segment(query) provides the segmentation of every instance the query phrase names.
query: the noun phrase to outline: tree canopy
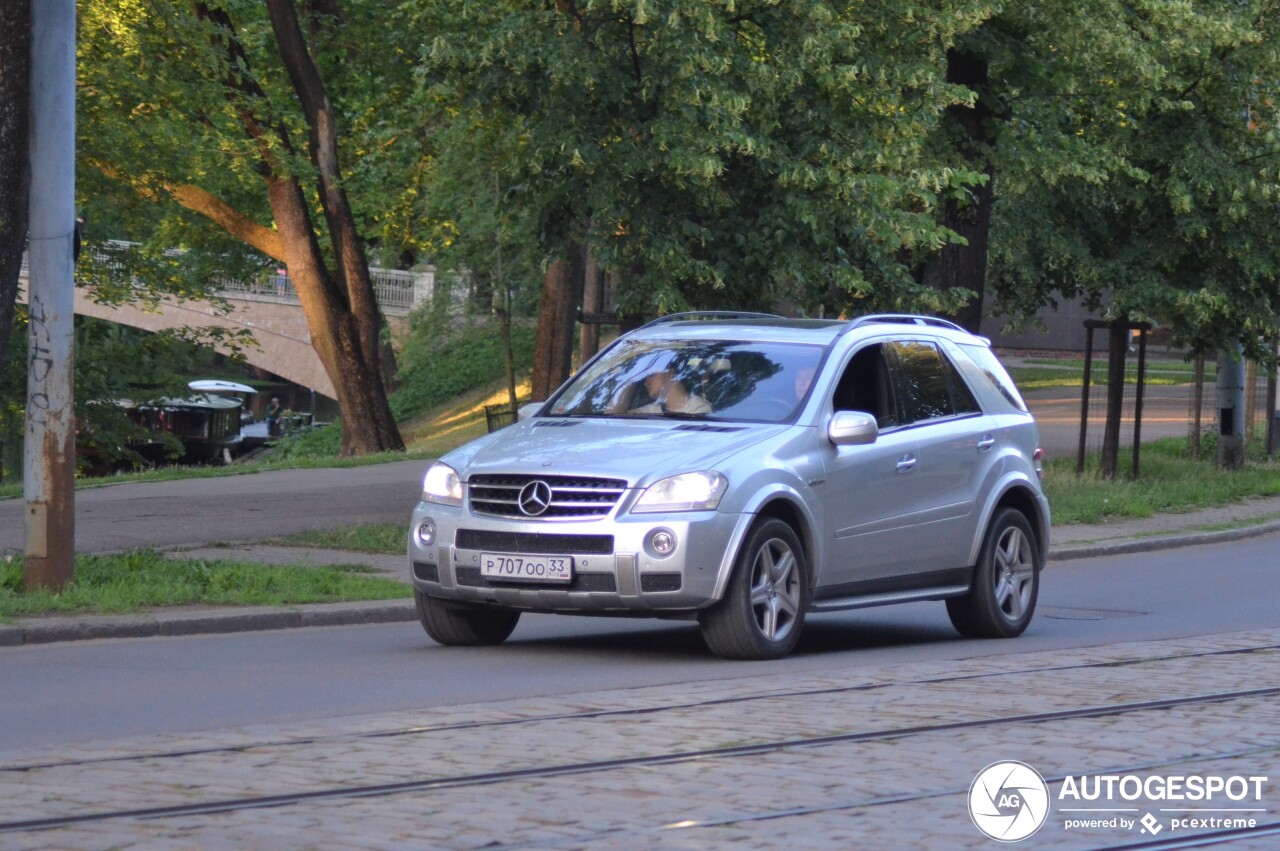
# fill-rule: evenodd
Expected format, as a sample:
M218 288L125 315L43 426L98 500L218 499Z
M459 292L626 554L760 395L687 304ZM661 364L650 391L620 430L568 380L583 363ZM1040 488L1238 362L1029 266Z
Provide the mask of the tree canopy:
M506 184L519 193L502 200L531 210L529 242L549 258L571 243L582 243L623 282L621 307L651 312L694 306L774 307L783 302L810 313L866 307L942 309L947 299L915 282L904 259L934 250L951 238L934 213L940 195L981 180L980 175L931 158L924 144L946 106L968 101L972 93L943 79L945 47L989 13L985 6L957 8L952 4L765 2L507 2L479 4L455 0L416 4L415 30L430 34L423 49L424 103L443 107L449 121L490 128L489 136L454 136L474 151L478 141L494 146L478 154L501 161ZM478 195L480 187L448 182L434 187L449 198Z
M1205 352L1241 341L1253 356L1266 357L1261 341L1275 338L1280 307L1280 243L1274 239L1274 220L1280 209L1280 139L1277 135L1275 86L1280 77L1280 20L1271 2L1148 3L1095 0L1087 3L1011 4L982 36L1010 116L999 137L992 275L1001 304L1016 314L1029 314L1059 296L1081 294L1112 316L1170 323L1179 342Z
M775 308L807 315L903 310L954 313L989 282L996 309L1019 317L1076 294L1113 316L1168 322L1180 341L1202 350L1274 336L1280 301L1280 244L1272 238L1280 170L1273 88L1280 74L1276 8L1263 0L1045 0L811 2L807 0L269 0L103 0L80 10L81 194L91 233L144 241L156 268L166 268L159 248L191 247L192 264L288 263L312 268L325 313L360 300L359 274L343 262L361 251L390 266L442 261L535 299L539 286L573 303L571 267L607 269L620 311L651 314L689 307ZM367 341L371 319L355 311L351 333ZM160 274L178 292L201 275ZM333 218L345 195L349 227Z

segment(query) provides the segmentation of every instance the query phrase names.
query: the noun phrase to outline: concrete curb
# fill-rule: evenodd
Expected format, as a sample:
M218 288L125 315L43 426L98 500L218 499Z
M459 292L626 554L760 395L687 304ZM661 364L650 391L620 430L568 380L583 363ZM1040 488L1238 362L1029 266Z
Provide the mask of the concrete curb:
M125 638L211 634L326 626L335 626L416 621L417 614L412 600L395 600L304 605L283 607L182 609L135 615L103 616L55 616L20 619L13 625L0 625L0 647L108 638ZM1214 532L1172 534L1135 539L1051 548L1049 562L1057 562L1145 552L1241 540L1280 531L1280 520L1251 526Z
M323 626L334 626L414 621L417 616L412 599L391 601L350 602L282 607L197 609L159 611L138 615L55 616L23 619L12 625L0 625L0 646L15 646L105 638L124 638L210 634Z
M1048 561L1062 561L1146 552L1209 544L1223 543L1247 539L1280 531L1280 521L1272 521L1256 525L1227 530L1208 532L1189 532L1110 542L1051 548Z

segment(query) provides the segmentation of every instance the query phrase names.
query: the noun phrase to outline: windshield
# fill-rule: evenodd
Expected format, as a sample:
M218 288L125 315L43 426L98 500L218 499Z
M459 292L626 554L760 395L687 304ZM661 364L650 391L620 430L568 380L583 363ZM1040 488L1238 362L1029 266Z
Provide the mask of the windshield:
M792 418L805 398L825 349L817 345L691 339L654 341L622 341L571 381L555 400L548 413L556 416L657 417L768 422L783 422Z

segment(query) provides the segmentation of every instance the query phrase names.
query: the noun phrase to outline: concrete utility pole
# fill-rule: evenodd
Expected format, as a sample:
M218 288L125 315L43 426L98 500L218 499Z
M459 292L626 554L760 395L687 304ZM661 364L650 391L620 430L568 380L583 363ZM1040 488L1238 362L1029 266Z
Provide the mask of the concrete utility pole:
M1245 413L1244 380L1245 366L1242 347L1237 345L1234 351L1220 351L1218 356L1217 375L1217 398L1219 413L1219 422L1217 452L1217 465L1224 468L1238 468L1243 466L1245 461Z
M75 424L72 393L74 294L73 245L75 229L75 0L32 0L32 33L29 240L29 339L24 462L24 495L26 507L24 587L60 589L74 577L74 510Z

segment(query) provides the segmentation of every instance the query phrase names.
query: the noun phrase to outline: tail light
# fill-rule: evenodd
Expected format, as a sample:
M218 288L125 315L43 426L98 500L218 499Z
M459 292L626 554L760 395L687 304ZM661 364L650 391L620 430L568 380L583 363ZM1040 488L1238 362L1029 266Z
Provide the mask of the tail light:
M1043 478L1043 461L1045 453L1042 447L1038 446L1033 453L1032 458L1035 471L1040 478Z

